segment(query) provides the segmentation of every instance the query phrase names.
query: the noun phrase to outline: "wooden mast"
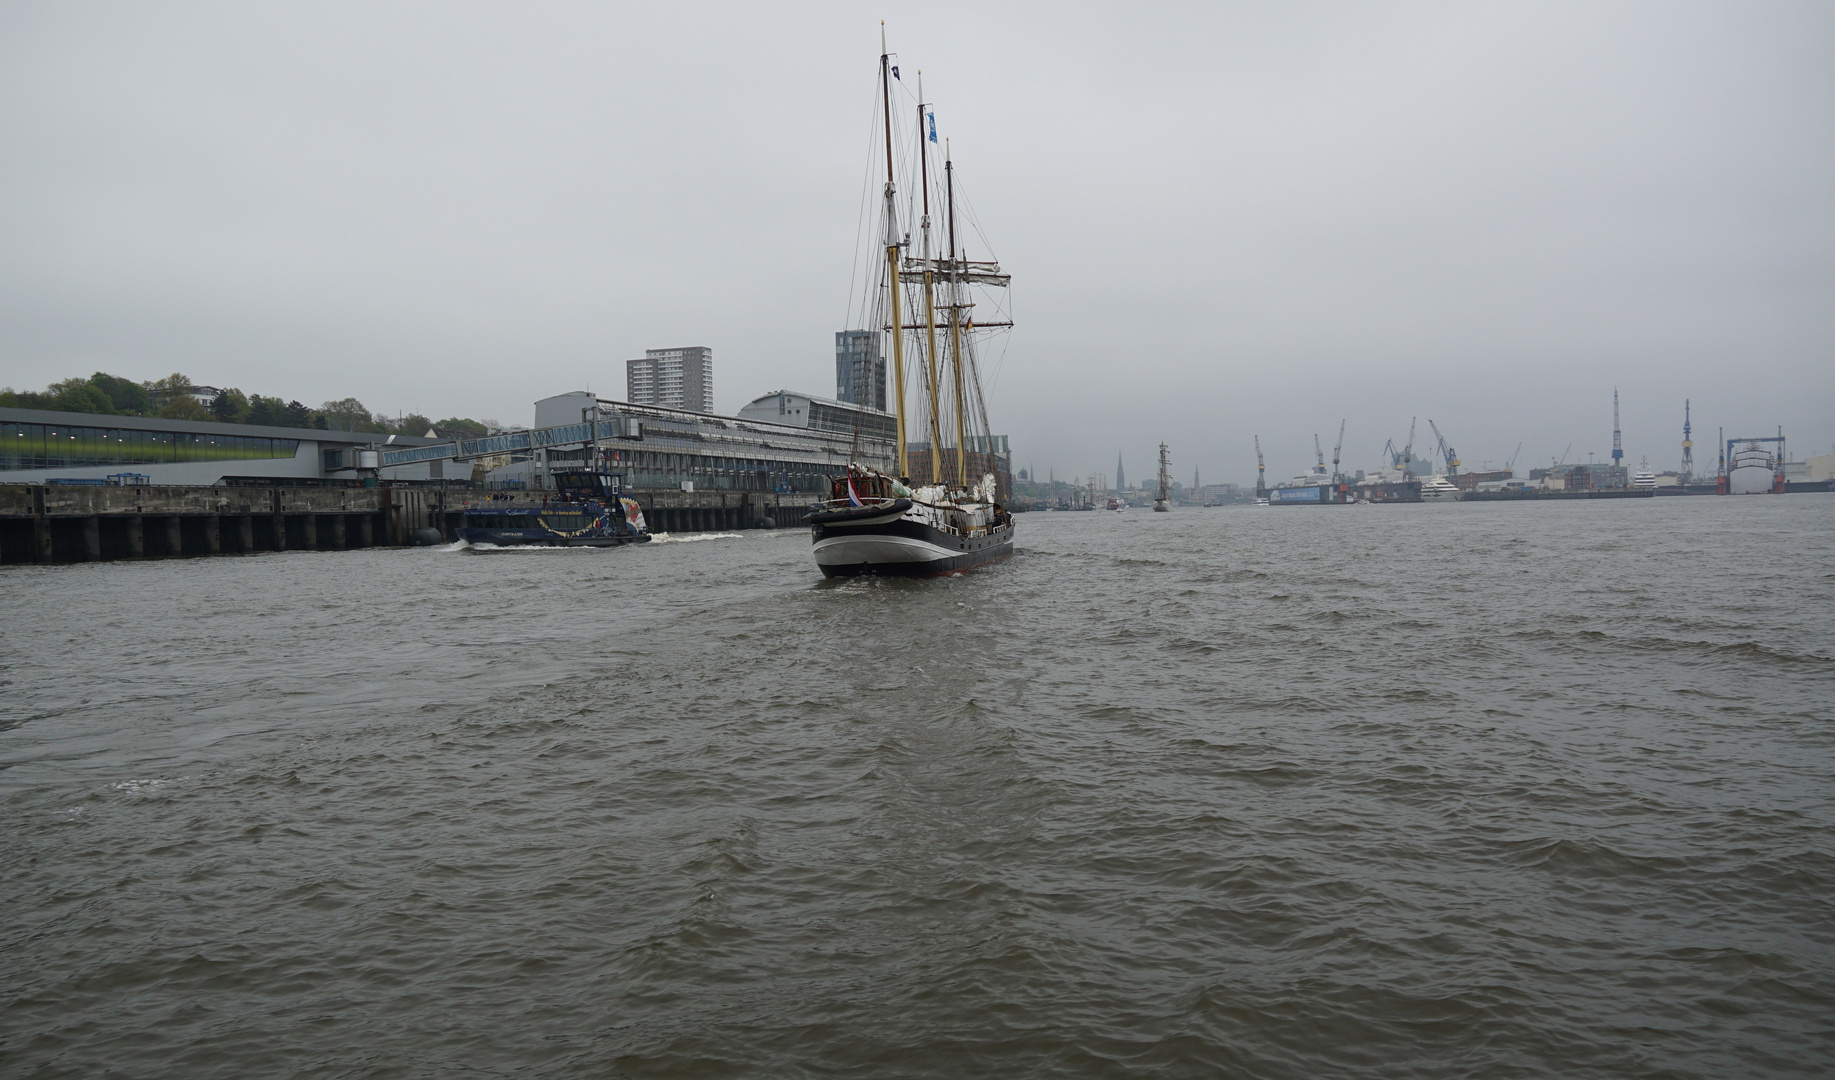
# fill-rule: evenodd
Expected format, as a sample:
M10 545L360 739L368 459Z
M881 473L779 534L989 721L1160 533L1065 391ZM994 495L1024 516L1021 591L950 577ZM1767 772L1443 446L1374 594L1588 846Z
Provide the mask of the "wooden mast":
M881 64L882 102L884 113L887 178L885 190L885 241L887 261L896 410L897 470L901 480L909 478L908 453L906 427L905 387L902 352L902 319L900 307L899 251L895 212L895 196L889 99L889 53L886 48L884 24L882 19L882 47Z
M936 358L937 347L935 317L933 264L930 237L930 217L928 201L927 138L920 70L917 112L920 158L920 186L922 194L921 231L924 245L923 280L927 337L926 359L929 393L929 423L931 435L931 483L940 485L943 481L939 392L939 376Z
M953 184L953 162L946 150L946 173L947 207L951 277L950 329L951 339L951 356L955 385L955 397L957 486L962 489L968 488L966 460L964 378L960 325L961 299L957 281L957 256Z

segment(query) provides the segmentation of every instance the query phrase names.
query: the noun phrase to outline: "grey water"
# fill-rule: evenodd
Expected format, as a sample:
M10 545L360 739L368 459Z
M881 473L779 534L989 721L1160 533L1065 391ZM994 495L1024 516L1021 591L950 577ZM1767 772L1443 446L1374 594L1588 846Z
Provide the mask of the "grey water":
M15 1076L252 1077L956 1077L1787 1077L1835 1071L1835 497L1791 496L1522 505L1371 506L1022 515L1013 559L949 579L823 582L800 530L689 538L620 550L374 550L0 569L0 1073Z

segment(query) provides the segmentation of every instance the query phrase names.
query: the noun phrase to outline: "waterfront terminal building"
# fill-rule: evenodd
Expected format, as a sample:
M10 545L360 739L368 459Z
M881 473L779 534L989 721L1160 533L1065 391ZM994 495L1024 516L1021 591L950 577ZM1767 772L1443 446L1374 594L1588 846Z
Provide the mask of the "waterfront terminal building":
M638 490L738 491L823 494L829 478L842 472L851 457L887 473L895 467L895 419L876 409L784 390L756 398L731 418L698 411L602 399L582 391L537 401L533 426L539 430L602 420L621 435L601 439L590 451L581 441L455 461L452 439L0 408L0 483L56 483L194 486L240 485L349 486L370 478L396 483L470 482L474 476L511 486L545 488L553 466L579 466L592 453ZM419 458L399 465L382 465L387 457ZM419 448L421 454L391 454Z
M894 466L895 421L892 415L846 403L781 390L753 400L735 417L603 399L585 391L558 395L537 401L534 427L541 429L590 420L619 422L627 436L603 440L596 448L612 469L624 473L626 487L640 489L826 493L828 478L842 472L857 444L860 462L889 472ZM583 446L540 451L531 459L492 470L491 480L523 481L533 486L545 486L543 475L552 466L578 463L587 452Z
M360 451L384 443L398 447L435 443L437 439L197 421L0 408L0 483L64 482L196 486L227 484L312 484L356 478ZM470 467L432 461L379 470L374 474L384 481L440 480L443 472L460 481L470 478Z

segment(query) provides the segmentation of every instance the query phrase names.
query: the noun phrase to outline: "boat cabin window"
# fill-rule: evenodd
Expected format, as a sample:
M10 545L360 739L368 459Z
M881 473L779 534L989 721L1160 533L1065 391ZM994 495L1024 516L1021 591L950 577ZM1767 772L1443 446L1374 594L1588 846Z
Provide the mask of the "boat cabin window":
M862 501L883 499L889 497L886 481L884 477L854 475L852 479L854 492ZM834 500L844 502L848 500L848 477L833 479L831 496Z
M553 478L557 491L565 498L596 498L616 493L622 489L622 474L582 470L553 472Z

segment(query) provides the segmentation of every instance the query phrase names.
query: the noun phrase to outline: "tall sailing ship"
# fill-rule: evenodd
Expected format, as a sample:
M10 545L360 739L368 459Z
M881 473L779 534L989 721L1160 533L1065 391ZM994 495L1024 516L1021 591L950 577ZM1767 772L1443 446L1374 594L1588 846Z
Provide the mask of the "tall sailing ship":
M832 477L829 497L809 515L815 560L826 577L868 575L930 576L954 573L1006 558L1012 553L1014 523L1001 501L1000 471L981 383L979 343L1013 325L1004 315L1004 291L1010 280L995 259L969 259L966 241L973 217L958 223L956 171L945 142L941 175L928 163L937 139L934 117L923 97L920 73L916 90L916 154L905 197L905 221L916 218L916 230L900 227L896 116L893 94L907 95L904 80L883 43L878 84L886 163L876 265L861 307L862 325L877 326L890 349L896 434L896 475L888 475L853 456L844 475ZM976 318L977 298L992 311L992 317ZM933 196L944 216L933 231ZM914 423L928 441L911 441Z
M1171 485L1167 445L1162 442L1159 447L1159 467L1156 493L1152 508L1156 512L1170 512Z

